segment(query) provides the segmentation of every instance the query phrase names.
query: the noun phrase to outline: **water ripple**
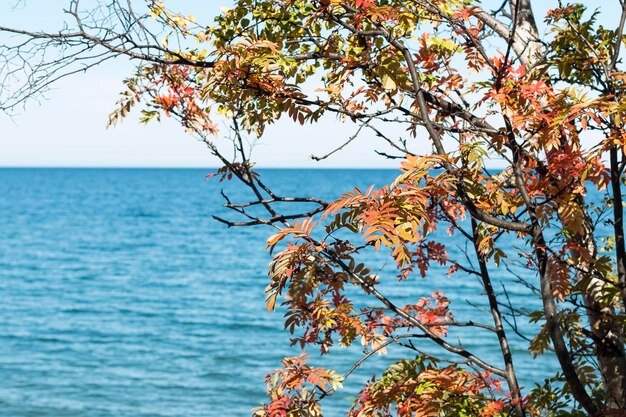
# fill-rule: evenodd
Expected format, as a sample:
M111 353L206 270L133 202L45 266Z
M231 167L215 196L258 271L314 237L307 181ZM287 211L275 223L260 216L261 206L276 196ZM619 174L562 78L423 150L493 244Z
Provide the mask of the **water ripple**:
M267 314L263 303L268 255L263 249L267 228L229 229L211 219L210 214L224 215L216 182L205 181L205 170L124 170L4 169L0 171L0 369L0 415L10 417L42 416L61 417L193 417L244 416L264 398L263 376L277 366L281 357L298 354L298 349L289 347L289 335L282 330L282 313ZM279 185L281 194L316 194L329 199L353 187L387 183L396 173L391 171L275 171L263 172L268 182ZM387 292L399 303L412 302L442 286L453 301L457 317L479 318L480 312L463 301L469 298L480 300L480 284L465 277L447 279L443 270L440 277L395 284L394 271L385 271L390 283ZM497 363L500 359L482 333L459 330L466 345ZM355 374L356 381L362 383L405 352L391 351L388 356L373 358L370 367ZM360 350L356 347L328 356L323 365L347 370ZM525 385L550 371L552 364L541 366L527 361L519 364ZM332 399L329 415L337 415L355 396L356 383ZM495 271L495 279L504 281L512 297L528 297L528 292ZM528 343L514 338L513 349L524 354ZM244 190L230 188L234 200L245 199ZM530 308L539 308L533 298L524 303ZM365 306L362 294L355 299ZM464 251L451 245L450 251Z

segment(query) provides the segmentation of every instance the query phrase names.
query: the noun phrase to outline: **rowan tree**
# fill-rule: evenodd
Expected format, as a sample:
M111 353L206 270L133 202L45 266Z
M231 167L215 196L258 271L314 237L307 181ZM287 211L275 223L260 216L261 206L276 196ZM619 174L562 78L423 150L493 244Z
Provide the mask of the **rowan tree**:
M351 416L626 416L626 355L624 350L626 275L622 190L625 155L626 74L620 54L626 13L626 3L615 1L622 15L604 16L592 7L606 4L554 4L544 17L535 15L530 0L507 0L492 7L469 0L238 0L207 25L168 9L167 2L128 3L120 1L84 6L73 0L68 10L70 24L58 33L31 32L3 27L2 32L15 34L17 41L3 46L4 74L10 78L28 75L24 84L3 97L6 110L43 91L56 79L108 57L123 55L139 63L109 121L113 125L139 105L143 123L168 115L204 142L223 165L216 173L221 179L236 180L252 190L253 200L224 202L240 219L217 219L229 226L269 225L275 229L266 244L272 254L266 298L268 311L281 304L295 344L331 355L336 348L361 343L365 352L346 373L312 366L306 354L284 359L281 368L267 375L268 402L253 412L258 417L321 416L323 400L338 390L356 367L364 367L371 356L393 345L405 350L408 356L365 385L347 413ZM346 190L337 201L325 201L314 196L281 196L268 187L254 167L244 139L262 137L267 126L284 117L310 129L326 114L355 125L355 134L337 145L337 151L368 133L392 149L380 156L400 160L397 180L380 188ZM552 354L560 369L555 376L532 387L520 387L509 339L518 329L510 323L524 311L493 284L492 271L514 261L525 269L522 275L510 271L510 279L521 280L543 308L529 315L539 325L528 346L533 355ZM454 314L454 302L440 292L419 297L419 279L431 279L434 264L446 267L455 280L479 279L492 323L469 322ZM367 264L373 251L387 251L397 268L398 284L416 293L416 303L401 307L381 291L379 265ZM490 363L447 336L449 329L464 326L486 332L501 355L501 363ZM462 259L453 259L446 246L464 239L469 249ZM358 308L346 293L356 288L371 298L371 305ZM231 137L235 154L214 144L215 134ZM32 61L44 51L62 47L60 59ZM507 164L503 170L488 170L485 162L495 157ZM220 134L217 121L227 119L233 128ZM453 239L436 238L436 230L447 230ZM437 358L430 346L448 353L445 360ZM416 151L418 143L428 142L431 152ZM287 212L288 203L311 208ZM600 203L589 201L591 192L603 195ZM504 236L515 240L515 246L501 244Z

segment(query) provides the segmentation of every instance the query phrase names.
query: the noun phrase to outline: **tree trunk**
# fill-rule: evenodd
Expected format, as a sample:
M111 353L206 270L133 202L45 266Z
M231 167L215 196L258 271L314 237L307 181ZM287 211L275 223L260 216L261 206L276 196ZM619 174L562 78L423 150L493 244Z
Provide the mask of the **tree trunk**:
M577 272L577 281L589 281L589 288L584 295L584 302L591 331L593 335L597 358L603 382L604 389L609 402L605 407L610 408L626 409L626 355L624 347L624 336L622 327L616 319L615 311L609 307L603 307L599 297L606 283L602 276L593 269L593 265L598 256L592 223L587 212L584 197L580 197L577 202L580 206L584 215L584 233L577 239L582 248L586 248L591 258L588 268L580 268ZM528 68L533 68L543 60L543 47L539 40L539 36L533 11L529 0L510 0L510 11L515 20L512 48L522 63L526 64ZM574 257L579 257L577 253L573 253Z
M624 336L622 328L617 321L614 308L603 306L601 299L603 287L607 285L604 278L594 270L593 264L588 266L588 262L580 262L578 266L577 275L578 282L589 282L587 288L583 289L583 296L589 323L596 349L596 353L606 395L609 400L607 408L626 408L626 353L624 347ZM577 243L587 250L592 263L598 258L595 238L592 224L586 210L583 210L585 214L583 225L584 232ZM577 202L582 208L586 209L581 196ZM572 252L575 257L582 258L578 253Z

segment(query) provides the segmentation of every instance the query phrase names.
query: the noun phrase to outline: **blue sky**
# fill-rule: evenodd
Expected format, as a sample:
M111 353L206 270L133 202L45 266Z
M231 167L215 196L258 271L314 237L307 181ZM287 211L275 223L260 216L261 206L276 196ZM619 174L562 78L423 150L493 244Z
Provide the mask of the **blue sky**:
M105 123L122 89L122 79L132 73L134 64L116 59L84 74L75 75L56 84L41 103L31 102L10 118L0 113L0 166L153 167L205 167L218 165L217 161L210 156L203 144L196 141L171 120L139 126L136 117L131 117L115 128L105 129ZM310 154L324 154L352 134L356 127L343 124L331 117L318 125L301 128L288 121L283 121L270 128L261 142L255 147L254 158L263 167L396 167L398 162L383 159L374 152L374 148L389 151L372 136L363 136L328 160L320 162L311 161ZM0 25L25 28L33 30L58 28L63 20L62 9L68 4L68 0L23 0L16 8L17 0L5 0L0 3ZM175 9L194 14L200 22L207 21L229 0L180 0L167 2ZM586 1L590 7L603 7L605 17L618 16L618 0L605 1ZM536 1L539 16L544 14L549 2Z
M12 118L0 114L0 166L153 167L200 167L215 166L219 163L209 154L204 145L185 133L175 122L165 119L160 123L140 125L133 116L113 128L105 129L107 118L123 88L122 79L132 73L134 65L120 59L103 65L84 74L76 75L58 82L41 103L31 102L19 109ZM253 158L261 167L396 167L400 163L382 159L372 150L380 143L373 137L364 137L330 160L319 162L310 161L310 154L324 154L353 133L355 127L347 126L331 118L318 125L299 129L289 121L280 122L269 129L262 141L255 146ZM0 2L0 25L35 30L44 29L55 30L63 20L62 9L69 1L65 0L36 1L28 0L14 9L17 0ZM184 1L168 2L175 9L194 14L199 21L208 21L227 1ZM217 142L228 143L218 137Z

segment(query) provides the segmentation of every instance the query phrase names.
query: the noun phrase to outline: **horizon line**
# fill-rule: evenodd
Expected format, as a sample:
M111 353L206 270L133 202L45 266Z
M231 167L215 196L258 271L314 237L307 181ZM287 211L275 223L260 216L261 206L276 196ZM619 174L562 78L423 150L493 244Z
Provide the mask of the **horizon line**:
M0 165L0 170L9 169L138 169L161 169L165 170L170 169L188 169L192 170L207 169L218 169L222 166L159 166L125 165L121 166L109 165L87 165L83 166L71 165L66 166L62 165ZM306 169L313 170L399 170L401 166L395 167L377 167L357 166L355 167L347 166L260 166L254 166L255 169L295 170L299 169L306 170ZM485 169L492 170L501 170L506 168L501 166L486 166Z

